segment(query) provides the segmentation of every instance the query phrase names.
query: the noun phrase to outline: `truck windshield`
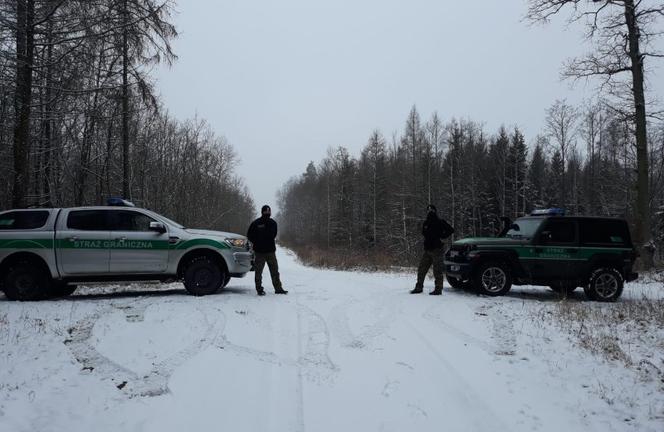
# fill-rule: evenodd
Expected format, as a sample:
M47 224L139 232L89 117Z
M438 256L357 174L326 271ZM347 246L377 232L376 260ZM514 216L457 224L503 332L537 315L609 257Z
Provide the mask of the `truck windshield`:
M512 226L504 236L508 238L521 239L532 239L543 220L539 218L525 218L523 219L517 219L512 225Z

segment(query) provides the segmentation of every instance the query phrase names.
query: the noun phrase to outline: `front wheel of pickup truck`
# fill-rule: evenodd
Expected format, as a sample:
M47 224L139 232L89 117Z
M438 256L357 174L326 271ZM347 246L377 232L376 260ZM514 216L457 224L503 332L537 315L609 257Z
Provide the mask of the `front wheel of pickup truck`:
M47 294L50 290L52 282L51 278L47 271L43 266L36 262L28 261L20 261L10 265L3 282L3 287L6 297L11 300L28 301L40 300L46 298Z
M184 274L184 284L187 291L191 294L196 296L200 296L212 294L222 287L227 273L216 263L210 257L202 256L193 259L186 267Z

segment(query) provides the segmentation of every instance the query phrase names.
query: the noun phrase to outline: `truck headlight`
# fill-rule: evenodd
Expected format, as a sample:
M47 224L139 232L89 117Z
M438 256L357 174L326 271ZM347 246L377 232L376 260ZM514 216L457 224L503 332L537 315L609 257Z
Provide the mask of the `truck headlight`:
M226 238L225 240L227 244L228 244L232 247L240 249L242 249L246 248L247 244L247 240L246 239L232 238Z

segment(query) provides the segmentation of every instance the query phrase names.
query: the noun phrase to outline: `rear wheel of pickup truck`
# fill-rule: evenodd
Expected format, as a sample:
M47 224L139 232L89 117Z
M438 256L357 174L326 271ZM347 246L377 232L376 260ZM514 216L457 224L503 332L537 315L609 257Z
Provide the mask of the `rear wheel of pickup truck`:
M10 265L3 282L3 287L6 297L12 300L29 301L40 300L46 298L50 290L52 283L51 278L47 271L41 263L28 260L21 260Z
M201 256L193 259L186 267L184 274L184 284L187 291L191 294L196 296L200 296L212 294L222 287L227 273L216 263L210 258L206 256Z

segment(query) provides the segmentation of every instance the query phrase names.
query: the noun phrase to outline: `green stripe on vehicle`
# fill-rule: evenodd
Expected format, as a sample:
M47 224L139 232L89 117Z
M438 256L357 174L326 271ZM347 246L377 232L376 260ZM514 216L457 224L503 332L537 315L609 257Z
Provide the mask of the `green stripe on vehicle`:
M173 244L166 240L111 240L93 239L79 240L59 239L55 241L55 246L60 249L87 249L140 250L183 250L198 246L206 246L218 249L230 249L230 246L223 242L209 239L195 239ZM54 246L54 241L50 239L8 239L6 240L0 240L0 249L52 249Z
M514 250L521 259L577 260L589 260L593 255L600 254L611 254L620 255L632 249L627 248L608 248L586 247L566 247L522 245L512 245L478 244L476 251L499 251L507 249ZM571 253L567 250L574 250L577 252ZM536 249L541 249L541 251L536 251Z
M49 239L7 239L5 240L0 240L0 249L53 249L53 240Z
M109 240L91 239L79 240L59 239L56 246L60 249L103 249L126 250L168 250L170 247L169 242L165 240L126 240L122 241L118 240Z
M193 239L176 244L172 245L172 249L180 250L185 249L196 246L208 246L213 247L219 249L230 249L230 246L223 242L213 240L209 239Z

